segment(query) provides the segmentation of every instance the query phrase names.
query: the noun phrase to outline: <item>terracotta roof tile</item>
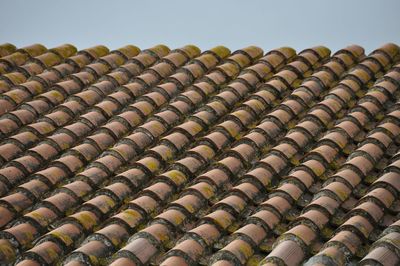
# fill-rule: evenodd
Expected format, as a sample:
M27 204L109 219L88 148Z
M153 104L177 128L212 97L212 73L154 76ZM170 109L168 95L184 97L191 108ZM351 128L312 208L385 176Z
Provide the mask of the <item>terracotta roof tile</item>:
M399 191L398 138L400 132L399 93L400 79L398 62L400 49L394 44L386 44L365 57L363 47L352 45L333 53L321 45L297 53L286 46L264 53L260 47L252 46L232 52L222 45L203 52L193 45L171 50L162 44L142 51L134 45L128 45L112 51L101 45L79 51L70 43L49 49L38 44L18 49L8 43L0 47L0 135L0 244L0 260L10 264L31 265L63 263L67 265L141 265L145 264L178 265L208 264L217 265L240 265L255 261L265 265L286 265L357 262L365 265L381 261L395 266L399 260L397 223L386 226L397 219Z

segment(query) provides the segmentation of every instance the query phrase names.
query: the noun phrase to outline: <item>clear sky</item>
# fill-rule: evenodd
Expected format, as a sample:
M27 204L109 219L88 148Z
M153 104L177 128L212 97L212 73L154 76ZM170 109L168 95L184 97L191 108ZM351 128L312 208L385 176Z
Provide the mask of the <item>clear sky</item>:
M205 0L201 1L179 0L174 1L128 0L101 1L89 0L0 0L0 43L10 42L19 47L38 42L50 48L66 42L72 43L80 49L102 43L112 49L128 44L134 44L143 49L162 42L173 49L189 43L195 44L203 50L221 44L225 45L233 50L250 45L261 46L265 51L284 45L300 50L314 45L323 44L335 51L349 44L355 43L361 45L369 52L387 42L394 42L400 45L400 0L331 0L283 0L279 1L255 0Z

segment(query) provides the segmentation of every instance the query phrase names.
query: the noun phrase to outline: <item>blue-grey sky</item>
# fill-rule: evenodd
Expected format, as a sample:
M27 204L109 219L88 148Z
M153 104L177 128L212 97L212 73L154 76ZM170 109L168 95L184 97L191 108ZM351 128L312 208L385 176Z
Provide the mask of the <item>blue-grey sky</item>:
M133 0L98 1L92 0L38 0L34 1L12 0L0 0L0 43L10 42L19 47L38 42L50 48L66 42L74 44L79 50L98 44L103 44L113 49L129 44L134 44L143 49L162 42L173 49L189 43L195 44L204 50L220 44L225 45L233 50L250 45L261 46L265 51L281 46L290 46L298 50L320 44L327 45L333 52L351 43L362 45L368 53L386 42L394 42L400 45L400 0L331 0L282 0L278 1L256 0L251 1L221 0L186 1L182 0L169 1Z

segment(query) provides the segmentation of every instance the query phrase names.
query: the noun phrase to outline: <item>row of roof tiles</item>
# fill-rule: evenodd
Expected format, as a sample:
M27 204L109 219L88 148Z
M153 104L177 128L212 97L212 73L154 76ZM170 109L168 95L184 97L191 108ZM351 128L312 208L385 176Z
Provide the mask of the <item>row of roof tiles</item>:
M1 99L11 104L0 119L0 129L5 138L0 144L3 167L1 173L0 225L5 229L0 232L2 258L10 263L17 259L20 265L54 264L62 259L68 264L137 264L158 263L170 265L202 263L229 264L244 264L257 252L269 252L259 247L271 234L304 193L316 197L308 206L302 199L299 207L326 215L332 215L312 206L328 205L330 199L345 201L346 196L342 190L347 182L327 182L319 191L314 189L314 182L320 183L336 170L352 168L366 167L365 159L372 165L378 161L397 133L397 110L384 114L396 99L399 82L399 66L391 67L398 58L399 48L389 43L365 58L362 47L350 46L329 57L330 51L324 47L308 48L296 56L291 48L275 49L261 58L262 50L256 47L245 48L232 54L225 47L217 47L201 54L195 46L188 46L170 52L164 45L140 52L136 47L129 46L98 58L94 63L87 62L55 84L47 81L46 93L32 92L18 103L4 93ZM308 256L308 245L322 233L312 224L304 223L301 215L292 228L281 236L263 263L296 264ZM383 118L383 123L367 136L361 128L370 129ZM19 95L27 88L22 85L9 89ZM321 253L310 259L310 263L326 256L321 247ZM297 251L294 256L288 257L287 246ZM370 87L377 78L375 85L365 94L365 86ZM285 181L276 189L271 190L281 179ZM217 246L221 250L213 254L209 252ZM357 142L364 144L352 153ZM313 203L324 197L326 203ZM55 92L64 96L57 99Z

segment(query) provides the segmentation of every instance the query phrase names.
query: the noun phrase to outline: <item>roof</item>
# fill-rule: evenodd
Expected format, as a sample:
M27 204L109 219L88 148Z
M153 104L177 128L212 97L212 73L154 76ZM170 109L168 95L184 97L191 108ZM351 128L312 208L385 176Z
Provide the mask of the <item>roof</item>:
M163 44L142 50L132 44L112 51L101 45L78 51L73 45L67 44L50 49L38 44L17 49L13 44L2 44L0 48L0 264L35 265L139 265L150 264L173 265L300 265L339 265L361 261L362 265L380 262L384 265L398 265L400 261L400 218L399 214L400 170L399 136L400 132L400 48L394 44L385 44L366 56L362 47L353 44L333 53L327 47L317 46L298 52L288 46L265 52L255 45L232 52L222 45L202 52L194 44L171 50Z

